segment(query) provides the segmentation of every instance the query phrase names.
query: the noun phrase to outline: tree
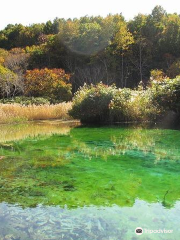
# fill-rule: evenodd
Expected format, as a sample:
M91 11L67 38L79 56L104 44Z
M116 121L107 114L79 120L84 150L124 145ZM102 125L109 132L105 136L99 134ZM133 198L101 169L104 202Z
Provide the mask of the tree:
M17 74L16 74L10 70L0 65L0 94L1 98L5 98L14 97L14 96L22 93L23 91L23 86L22 82L19 78Z
M29 54L26 53L24 49L18 48L14 48L10 50L6 56L4 62L5 67L9 68L12 71L20 75L21 74L23 74L27 69L28 64Z
M156 5L152 11L151 15L153 19L157 24L161 23L162 19L166 14L166 12L163 8L162 6L158 5L157 6Z
M130 57L130 60L134 66L135 72L138 70L139 72L139 79L142 83L144 80L146 76L147 79L149 73L152 68L150 65L152 57L153 43L152 45L151 39L146 35L149 34L147 30L147 22L148 18L147 16L142 14L137 14L139 15L134 18L134 20L129 22L129 26L130 30L134 37L134 43L132 46L132 53Z
M128 50L130 45L134 43L134 39L132 35L129 31L127 27L127 25L124 21L120 21L117 26L118 31L116 33L114 38L114 42L117 46L116 51L120 49L122 61L121 64L121 85L122 87L126 86L126 83L124 83L124 52Z

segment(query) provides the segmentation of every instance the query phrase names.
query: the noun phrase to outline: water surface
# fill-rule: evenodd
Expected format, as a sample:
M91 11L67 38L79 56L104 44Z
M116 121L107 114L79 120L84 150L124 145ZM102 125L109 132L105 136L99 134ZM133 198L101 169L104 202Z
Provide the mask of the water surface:
M180 221L180 131L176 130L132 128L118 127L81 127L76 123L64 124L57 122L39 122L30 124L14 125L0 125L0 132L0 228L0 239L48 239L85 239L89 240L102 239L106 240L133 239L179 239L180 235L179 225ZM146 229L166 229L173 230L172 234L144 234L137 236L134 231L137 226Z

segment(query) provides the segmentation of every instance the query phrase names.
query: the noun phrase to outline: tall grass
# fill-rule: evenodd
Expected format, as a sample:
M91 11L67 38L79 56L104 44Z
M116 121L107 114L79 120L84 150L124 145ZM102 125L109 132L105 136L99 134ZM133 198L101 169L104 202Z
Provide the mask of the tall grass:
M39 120L56 119L69 120L70 118L68 114L68 112L71 108L71 102L67 102L69 103L61 103L53 105L45 104L47 105L30 105L26 106L18 104L0 104L0 123L6 123L19 122L33 120Z

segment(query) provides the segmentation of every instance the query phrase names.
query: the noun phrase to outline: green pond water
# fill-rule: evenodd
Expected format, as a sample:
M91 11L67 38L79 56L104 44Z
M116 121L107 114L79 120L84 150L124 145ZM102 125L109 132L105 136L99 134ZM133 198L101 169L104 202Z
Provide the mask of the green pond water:
M148 129L137 127L84 127L72 122L67 123L43 121L34 123L15 125L0 125L0 240L58 240L62 239L69 240L106 240L167 239L180 240L180 131L164 129ZM145 233L145 230L173 230L173 233ZM134 230L140 226L144 231L143 235L136 235Z

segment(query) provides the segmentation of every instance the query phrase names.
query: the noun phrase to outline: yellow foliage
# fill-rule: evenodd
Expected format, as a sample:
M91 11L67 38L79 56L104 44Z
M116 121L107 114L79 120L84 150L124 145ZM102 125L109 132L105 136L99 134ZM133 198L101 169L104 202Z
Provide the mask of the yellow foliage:
M4 62L4 58L0 56L0 64L1 66Z
M165 75L163 71L159 69L153 69L152 71L151 69L151 73L150 71L151 75L150 78L151 80L162 81L165 77Z
M7 123L31 120L38 120L55 119L59 119L66 120L70 119L68 112L71 108L71 102L66 103L64 101L63 103L52 105L47 104L45 105L30 105L26 106L18 104L0 104L0 123Z
M129 45L133 44L134 43L134 39L132 35L129 31L127 27L126 23L121 21L120 23L119 21L118 27L118 31L115 36L115 42L118 46L118 49L127 50L128 50Z

